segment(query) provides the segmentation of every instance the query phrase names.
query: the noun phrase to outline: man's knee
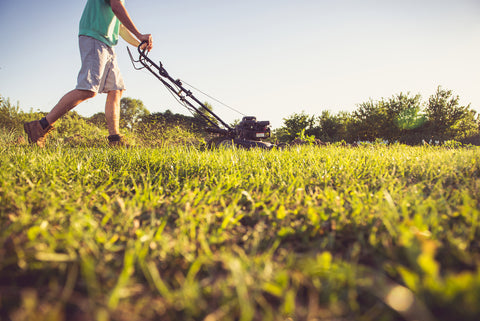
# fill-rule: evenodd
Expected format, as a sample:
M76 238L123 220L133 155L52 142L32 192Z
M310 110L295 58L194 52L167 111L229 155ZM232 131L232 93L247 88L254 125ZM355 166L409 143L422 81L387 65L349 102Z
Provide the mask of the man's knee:
M121 99L123 92L123 90L111 90L113 91L109 91L107 95L107 105L111 104L116 105L120 104Z
M109 91L108 94L118 98L119 96L120 98L123 94L123 90L111 90L113 91Z
M95 97L97 93L93 91L87 90L81 90L77 89L77 90L84 100L89 99Z

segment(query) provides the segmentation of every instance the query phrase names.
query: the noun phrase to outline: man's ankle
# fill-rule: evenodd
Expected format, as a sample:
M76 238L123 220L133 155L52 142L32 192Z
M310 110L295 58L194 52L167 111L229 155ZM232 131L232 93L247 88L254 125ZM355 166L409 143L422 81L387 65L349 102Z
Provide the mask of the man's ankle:
M115 134L113 135L109 135L108 138L109 142L117 142L121 140L121 136L119 134Z
M43 129L44 129L48 128L50 124L49 123L47 119L45 118L47 117L43 117L43 118L39 120L41 121L39 121Z

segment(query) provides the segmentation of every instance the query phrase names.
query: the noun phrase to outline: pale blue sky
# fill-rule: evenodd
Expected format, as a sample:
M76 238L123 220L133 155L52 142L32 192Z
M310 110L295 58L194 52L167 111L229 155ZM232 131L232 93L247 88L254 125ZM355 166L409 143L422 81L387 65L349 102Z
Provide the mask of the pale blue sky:
M247 0L243 1L197 0L126 0L126 6L138 28L154 36L154 48L149 56L156 61L161 60L171 75L184 80L248 115L254 115L260 120L270 120L274 127L280 127L283 119L298 111L319 116L324 109L333 112L354 110L359 103L404 92L422 95L425 102L439 85L460 96L462 104L472 103L472 108L480 112L480 0L386 0L380 1L328 0ZM77 37L79 20L86 0L77 1L51 0L47 2L0 0L0 26L3 33L0 54L0 94L20 104L22 108L49 111L62 95L75 87L80 63ZM151 112L162 112L168 109L180 113L187 113L149 72L133 70L126 51L126 42L120 41L116 49L127 88L124 96L141 99ZM100 95L76 108L77 113L87 116L104 110L105 95ZM199 99L211 102L220 116L229 122L242 117L199 94Z

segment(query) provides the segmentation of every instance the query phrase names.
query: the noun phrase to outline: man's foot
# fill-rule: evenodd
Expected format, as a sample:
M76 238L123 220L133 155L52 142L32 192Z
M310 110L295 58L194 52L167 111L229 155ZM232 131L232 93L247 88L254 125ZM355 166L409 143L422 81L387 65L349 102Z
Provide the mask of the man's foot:
M34 144L35 144L40 147L44 147L45 145L46 139L46 135L54 128L50 125L44 129L40 123L40 121L36 120L37 121L27 122L29 123L24 123L24 129L28 137L28 139L29 143Z
M126 148L131 147L125 139L124 136L118 135L111 135L107 137L109 142L109 146L112 147L124 147Z

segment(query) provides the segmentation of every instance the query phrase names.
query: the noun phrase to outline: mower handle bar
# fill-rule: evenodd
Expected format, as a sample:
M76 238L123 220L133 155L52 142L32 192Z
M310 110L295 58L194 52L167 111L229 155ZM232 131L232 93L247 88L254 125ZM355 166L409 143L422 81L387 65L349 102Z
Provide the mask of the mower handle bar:
M134 60L129 49L127 48L131 59L135 69L141 69L145 68L148 70L158 79L173 93L180 98L181 101L185 103L209 123L219 130L223 130L220 126L204 114L208 113L221 123L228 131L233 133L234 129L224 122L221 118L208 108L194 96L190 90L184 88L180 79L174 80L163 67L161 61L158 65L151 60L147 55L147 49L148 41L142 41L137 48L139 55L139 60ZM193 105L187 98L191 98L194 102L203 107L203 111ZM144 66L139 68L135 66L135 61L140 63ZM180 88L177 91L173 86ZM154 67L157 71L151 68ZM169 81L168 83L165 79Z

